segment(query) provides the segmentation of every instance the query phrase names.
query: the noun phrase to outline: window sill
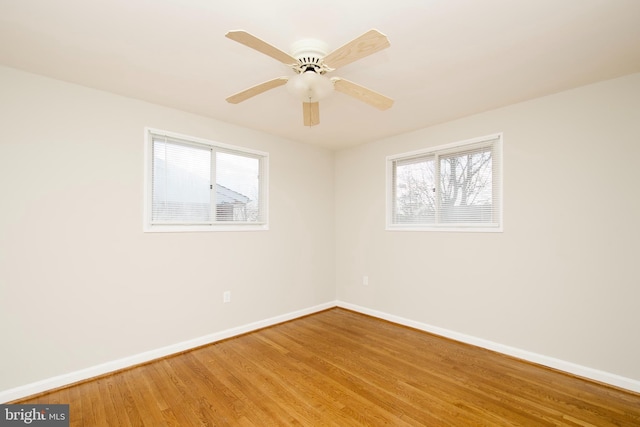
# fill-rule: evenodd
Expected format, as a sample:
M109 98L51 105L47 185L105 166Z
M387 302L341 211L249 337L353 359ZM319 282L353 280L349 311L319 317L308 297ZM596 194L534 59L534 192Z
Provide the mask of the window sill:
M387 231L400 231L425 232L423 231L432 232L488 232L490 233L503 232L503 226L496 224L494 225L472 226L427 226L405 225L387 225L385 229Z
M201 225L161 225L157 224L155 225L146 225L143 230L145 233L149 232L153 233L154 232L226 232L231 231L235 232L240 231L265 231L269 230L268 224L223 224Z

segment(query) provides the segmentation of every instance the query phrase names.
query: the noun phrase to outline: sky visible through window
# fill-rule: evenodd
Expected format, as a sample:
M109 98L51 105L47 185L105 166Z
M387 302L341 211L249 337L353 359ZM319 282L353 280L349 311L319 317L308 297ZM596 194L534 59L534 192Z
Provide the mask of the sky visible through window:
M255 158L223 152L216 153L216 182L220 185L246 196L254 202L258 200L259 191L259 160Z
M216 152L216 183L248 197L253 201L257 201L259 192L259 159L225 152ZM185 145L166 143L156 141L154 152L154 157L165 162L169 168L181 168L187 173L196 175L208 183L210 179L210 156L194 155L194 151L211 151L207 148L199 148Z

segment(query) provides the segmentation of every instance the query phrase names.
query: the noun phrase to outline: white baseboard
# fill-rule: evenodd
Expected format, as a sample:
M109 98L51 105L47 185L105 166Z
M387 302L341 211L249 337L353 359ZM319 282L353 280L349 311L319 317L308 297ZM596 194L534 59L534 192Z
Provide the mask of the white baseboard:
M565 361L483 339L415 321L342 301L337 301L337 306L385 320L469 344L494 351L565 372L578 376L604 383L635 392L640 394L640 381L632 379Z
M335 300L327 303L322 304L233 328L201 337L119 359L91 367L6 390L0 392L0 403L6 403L68 385L151 361L157 359L229 338L287 321L335 307Z

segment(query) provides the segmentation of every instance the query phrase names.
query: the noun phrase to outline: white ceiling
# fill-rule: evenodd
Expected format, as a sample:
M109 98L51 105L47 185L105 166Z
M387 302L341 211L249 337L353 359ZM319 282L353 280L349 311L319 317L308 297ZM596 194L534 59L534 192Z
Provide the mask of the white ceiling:
M640 0L321 0L313 1L287 0L0 0L0 64L192 112L291 139L337 149L354 145L594 82L640 71ZM331 51L373 27L390 37L391 47L337 70L330 75L343 77L395 99L392 109L381 111L338 92L321 102L320 126L303 127L301 105L282 86L233 106L224 100L229 95L275 77L293 75L292 71L280 62L223 37L228 30L243 29L288 52L296 40L313 37L327 43Z

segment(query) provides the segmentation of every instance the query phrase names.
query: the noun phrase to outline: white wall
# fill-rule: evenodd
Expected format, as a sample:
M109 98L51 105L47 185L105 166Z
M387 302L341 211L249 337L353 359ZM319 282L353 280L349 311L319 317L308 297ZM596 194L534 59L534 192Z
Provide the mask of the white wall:
M337 296L342 301L474 337L640 381L640 269L640 73L615 80L599 83L338 152L335 165L336 251ZM401 232L385 231L385 156L463 140L504 131L504 233ZM362 286L362 275L369 275L369 286Z
M333 154L325 150L261 134L210 119L5 68L0 68L0 309L0 391L90 367L242 325L335 300L333 193ZM270 152L270 230L265 232L176 233L143 233L143 139L146 126ZM232 303L222 305L222 292L232 290Z

